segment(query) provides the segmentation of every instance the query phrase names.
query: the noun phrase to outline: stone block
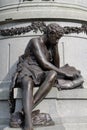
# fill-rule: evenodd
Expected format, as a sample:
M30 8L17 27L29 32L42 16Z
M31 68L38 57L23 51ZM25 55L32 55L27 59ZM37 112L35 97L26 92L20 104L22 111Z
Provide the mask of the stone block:
M9 110L9 106L8 101L0 101L0 125L3 124L8 124L9 122L10 115Z
M81 99L86 100L87 98L87 89L85 88L81 89L77 89L67 90L58 91L57 94L57 99L62 100L60 99L64 100L62 99L67 100L68 98L68 100L72 99L70 100L74 99L72 100L79 100L79 99L83 100Z
M57 88L53 87L55 88L52 88L52 89L46 97L47 98L51 98L56 99L57 97L57 92L58 92ZM14 88L14 98L22 98L22 90L19 88ZM38 87L37 87L35 88L34 89L34 93L37 91Z
M3 82L1 83L0 84L0 100L8 100L9 96L9 94L10 82Z
M65 90L60 91L59 92L57 88L53 87L52 89L46 97L47 98L48 98L52 99L50 98L55 99L62 100L60 99L64 100L62 99L66 100L68 99L71 100L69 99L73 100L71 99L75 100L82 99L86 100L87 98L87 89L86 88L80 89ZM14 98L22 98L22 93L21 95L22 91L20 88L15 88L14 91ZM34 88L34 93L35 91L39 88Z
M58 100L57 102L57 106L56 107L57 111L56 115L58 120L57 121L58 124L62 122L63 123L86 123L87 121L87 100ZM59 120L61 121L58 121Z

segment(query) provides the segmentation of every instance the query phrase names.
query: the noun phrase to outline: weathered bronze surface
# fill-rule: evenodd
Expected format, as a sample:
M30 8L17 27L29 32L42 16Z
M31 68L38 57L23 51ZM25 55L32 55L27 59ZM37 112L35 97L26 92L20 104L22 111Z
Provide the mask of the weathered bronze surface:
M64 71L64 69L59 68L60 66L60 59L58 49L58 42L60 38L64 35L64 28L61 27L57 24L49 24L46 28L44 33L42 36L34 38L31 39L28 44L23 55L19 57L19 61L17 65L17 69L12 83L12 88L14 88L14 86L20 86L22 89L23 102L24 120L24 130L33 130L33 125L38 125L42 126L42 124L45 125L50 125L54 124L52 120L49 115L44 113L36 112L38 114L33 114L33 117L32 114L32 110L44 99L51 89L55 84L58 80L58 77L62 77L64 79L69 79L73 80L79 77L80 73L80 72L73 69L72 73L71 74L70 70L66 69L68 71ZM13 122L14 118L16 117L16 122L18 117L13 114L12 119L10 125L14 127L15 126ZM33 89L35 86L39 86L39 88L35 94L34 96L33 93ZM20 126L20 122L19 125L17 126Z

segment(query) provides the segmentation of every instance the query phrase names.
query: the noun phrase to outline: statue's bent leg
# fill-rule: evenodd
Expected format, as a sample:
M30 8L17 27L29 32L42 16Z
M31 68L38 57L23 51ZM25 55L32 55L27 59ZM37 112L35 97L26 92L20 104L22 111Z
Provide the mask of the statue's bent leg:
M34 96L34 103L33 108L35 108L43 99L43 98L47 97L46 96L49 92L55 83L56 77L57 77L57 73L55 71L51 70L52 71L49 71L47 76L45 80L42 84L37 91Z
M25 76L22 81L23 91L23 105L25 117L25 125L24 130L33 130L32 119L31 113L32 113L33 98L33 84L34 86L32 79L27 76Z

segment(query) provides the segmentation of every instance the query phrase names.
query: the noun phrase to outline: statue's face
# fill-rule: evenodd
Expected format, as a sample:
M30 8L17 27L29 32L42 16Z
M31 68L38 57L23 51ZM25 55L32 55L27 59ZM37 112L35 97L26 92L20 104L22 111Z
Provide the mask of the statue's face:
M55 33L50 34L48 35L48 39L50 43L50 44L54 45L57 44L57 43L60 38L57 34L57 37Z

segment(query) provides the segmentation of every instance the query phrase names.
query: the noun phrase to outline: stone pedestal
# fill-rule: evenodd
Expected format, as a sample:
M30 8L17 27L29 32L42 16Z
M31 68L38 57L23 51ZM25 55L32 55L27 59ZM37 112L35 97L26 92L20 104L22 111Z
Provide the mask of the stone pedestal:
M36 130L54 130L52 129L59 130L86 130L87 128L87 89L76 89L70 90L58 91L57 88L52 88L52 89L46 98L38 105L36 109L40 109L41 112L49 113L54 121L55 123L55 125L53 126L45 127L33 128ZM9 83L7 84L2 84L0 87L0 130L20 130L22 129L9 128L9 121L10 117L8 101L9 91ZM21 102L22 98L21 93L21 89L15 88L14 91L14 98L15 98L17 102L16 105L17 105L19 110L20 110L22 106ZM34 90L35 92L37 88L35 88Z

